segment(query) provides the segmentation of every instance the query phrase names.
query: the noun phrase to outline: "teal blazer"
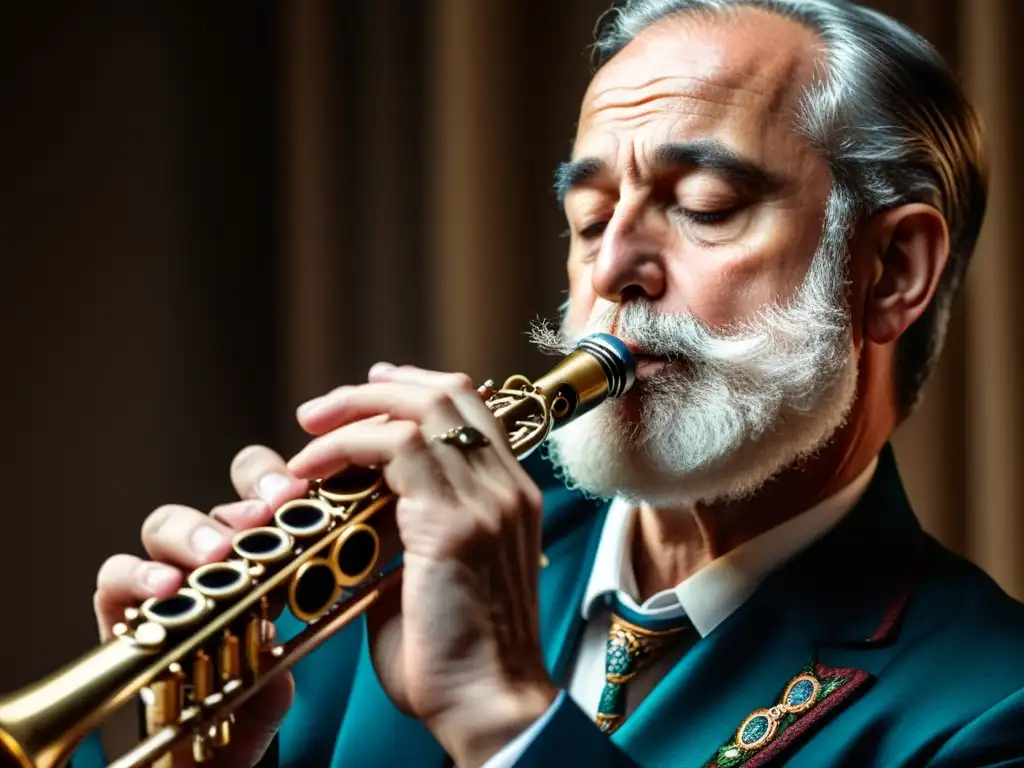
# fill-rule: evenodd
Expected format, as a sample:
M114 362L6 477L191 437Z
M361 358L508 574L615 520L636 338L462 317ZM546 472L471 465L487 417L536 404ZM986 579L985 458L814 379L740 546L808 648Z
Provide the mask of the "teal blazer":
M856 508L830 533L769 577L745 604L685 655L610 739L600 732L567 695L520 759L520 766L629 766L691 768L765 765L947 768L1024 765L1024 605L1009 598L983 571L947 550L922 531L906 499L891 448L882 452L874 479ZM263 766L287 767L449 766L451 761L422 724L399 713L382 692L370 660L363 623L356 623L340 632L295 667L296 700ZM570 661L582 631L580 604L608 505L567 490L540 458L529 460L529 468L545 492L544 551L550 563L541 573L541 634L546 661L554 681L567 685ZM76 754L75 768L104 764L94 737ZM287 614L277 624L284 637L298 631L301 625Z

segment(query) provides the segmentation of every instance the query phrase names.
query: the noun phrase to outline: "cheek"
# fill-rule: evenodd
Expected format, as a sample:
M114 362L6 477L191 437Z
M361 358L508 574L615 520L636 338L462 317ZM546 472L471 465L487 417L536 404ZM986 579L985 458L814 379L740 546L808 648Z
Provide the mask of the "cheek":
M678 269L674 282L677 287L672 297L666 296L667 311L688 313L717 330L751 319L767 306L786 294L786 282L773 268L769 254L762 253L705 262L691 268Z
M704 249L689 249L685 256L675 261L672 270L673 297L665 299L670 311L688 312L714 329L723 329L733 324L752 319L767 306L792 299L799 289L817 246L817 236L812 227L803 227L790 217L770 216L753 228L739 243Z

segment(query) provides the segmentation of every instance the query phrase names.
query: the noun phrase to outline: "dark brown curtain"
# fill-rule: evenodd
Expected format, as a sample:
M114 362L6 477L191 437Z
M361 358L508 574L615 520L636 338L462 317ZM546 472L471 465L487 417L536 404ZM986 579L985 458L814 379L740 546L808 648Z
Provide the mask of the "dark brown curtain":
M358 380L380 359L466 371L479 379L542 370L524 335L530 318L555 315L564 291L564 223L551 194L551 170L567 155L588 73L586 51L594 21L609 0L493 0L292 0L286 3L6 3L0 13L0 68L4 110L0 128L3 382L3 585L0 691L36 679L95 642L91 600L96 570L105 557L120 550L139 553L138 528L146 513L167 501L207 508L232 496L226 470L233 454L249 442L265 443L288 455L302 443L292 415L298 402L342 382ZM920 412L901 429L896 441L912 499L928 530L981 565L1012 593L1024 598L1021 428L1016 240L1022 233L1015 218L1024 156L1015 145L1022 97L1015 40L1024 10L1015 0L876 0L872 4L906 21L934 41L960 72L986 121L993 161L993 194L987 226L951 330L946 357Z

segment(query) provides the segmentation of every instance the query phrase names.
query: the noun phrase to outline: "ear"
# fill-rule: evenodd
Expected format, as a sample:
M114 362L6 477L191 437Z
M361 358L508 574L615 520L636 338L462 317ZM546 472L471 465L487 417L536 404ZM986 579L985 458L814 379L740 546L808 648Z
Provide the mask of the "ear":
M879 345L891 343L900 337L926 310L936 290L949 256L949 234L945 217L935 208L927 204L913 203L884 211L873 218L870 225L873 231L869 240L873 245L871 282L865 295L864 328L866 336Z

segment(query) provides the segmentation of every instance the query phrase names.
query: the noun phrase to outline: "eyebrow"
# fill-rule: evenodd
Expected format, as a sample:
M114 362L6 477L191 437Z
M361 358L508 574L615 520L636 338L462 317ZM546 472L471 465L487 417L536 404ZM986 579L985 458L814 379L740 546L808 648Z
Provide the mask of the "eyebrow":
M659 170L687 168L705 170L751 192L766 193L782 187L782 179L758 163L744 156L717 139L702 139L689 142L673 142L660 145L653 152L653 166ZM554 185L558 201L561 205L570 191L586 185L608 171L608 165L598 158L583 158L560 164L556 170Z

